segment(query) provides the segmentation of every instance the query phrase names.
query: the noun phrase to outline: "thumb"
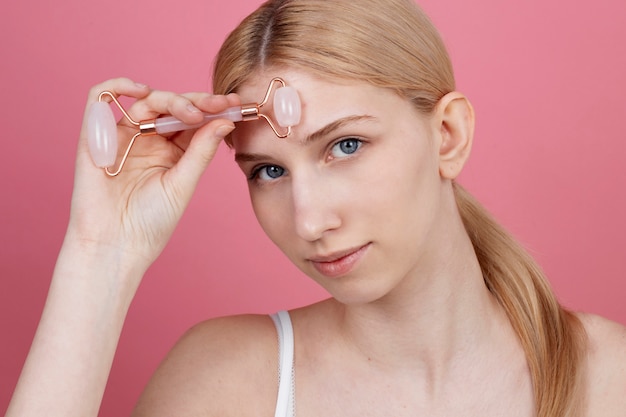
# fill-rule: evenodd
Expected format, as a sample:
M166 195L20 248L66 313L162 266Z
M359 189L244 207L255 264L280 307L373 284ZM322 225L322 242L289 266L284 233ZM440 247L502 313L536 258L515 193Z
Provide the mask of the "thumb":
M235 127L231 121L221 120L206 125L201 128L195 133L183 155L174 167L169 170L166 175L167 181L176 195L183 198L185 203L189 201L202 175L214 157L221 142Z

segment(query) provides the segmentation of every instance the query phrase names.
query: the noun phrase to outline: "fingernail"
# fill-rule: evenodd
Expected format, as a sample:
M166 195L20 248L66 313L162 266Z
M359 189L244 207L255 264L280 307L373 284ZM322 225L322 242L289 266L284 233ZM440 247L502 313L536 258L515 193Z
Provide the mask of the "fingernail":
M216 136L222 138L224 138L234 130L234 126L232 125L223 125L219 127L218 127L216 131Z
M136 87L141 88L142 88L142 89L147 87L147 85L140 83L137 82L135 83Z
M198 108L191 104L187 104L186 109L191 113L198 113L201 111Z

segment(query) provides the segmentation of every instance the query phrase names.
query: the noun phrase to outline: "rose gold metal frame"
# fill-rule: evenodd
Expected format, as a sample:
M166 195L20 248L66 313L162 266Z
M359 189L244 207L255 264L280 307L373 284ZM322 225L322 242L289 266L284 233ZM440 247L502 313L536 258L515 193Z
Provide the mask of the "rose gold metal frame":
M117 98L115 94L109 91L102 91L98 97L98 101L103 101L105 96L110 97L126 119L140 130L131 139L127 147L116 171L111 172L108 167L105 170L106 174L112 177L117 176L121 171L126 161L132 147L139 136L148 136L157 135L156 128L156 119L150 119L137 122L129 115ZM276 77L270 81L263 100L259 103L248 103L241 106L242 121L257 120L261 118L265 120L278 138L287 138L291 133L291 126L287 127L286 131L281 133L268 115L261 113L261 108L268 102L275 85L278 84L285 88L286 84L283 79Z

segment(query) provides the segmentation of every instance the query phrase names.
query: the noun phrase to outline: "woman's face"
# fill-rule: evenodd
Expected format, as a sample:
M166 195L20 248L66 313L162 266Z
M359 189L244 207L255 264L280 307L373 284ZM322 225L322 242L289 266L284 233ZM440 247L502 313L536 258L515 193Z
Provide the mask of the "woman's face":
M278 139L265 121L240 123L233 134L233 143L238 163L247 178L254 211L264 231L294 264L329 291L335 298L346 303L370 302L384 296L402 283L417 278L431 267L432 253L443 237L439 232L444 221L441 208L445 181L439 176L439 147L437 137L438 128L428 117L421 115L404 99L390 91L365 84L321 80L303 72L290 70L279 74L265 74L242 87L239 92L244 102L256 102L263 97L270 78L279 76L298 91L302 102L302 119L287 139Z

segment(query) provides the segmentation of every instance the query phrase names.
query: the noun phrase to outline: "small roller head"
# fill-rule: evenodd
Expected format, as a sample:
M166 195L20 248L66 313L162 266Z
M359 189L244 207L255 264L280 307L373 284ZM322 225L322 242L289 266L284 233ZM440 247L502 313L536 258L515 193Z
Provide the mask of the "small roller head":
M301 115L301 104L298 93L295 88L287 86L276 89L274 96L274 113L277 123L282 127L289 127L297 125L300 121Z

